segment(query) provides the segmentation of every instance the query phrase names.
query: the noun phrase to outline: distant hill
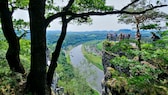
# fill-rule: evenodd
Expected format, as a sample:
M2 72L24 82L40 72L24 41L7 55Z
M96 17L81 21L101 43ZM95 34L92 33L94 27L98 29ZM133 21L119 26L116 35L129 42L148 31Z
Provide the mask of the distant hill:
M83 32L79 31L77 32L69 31L68 30L67 35L63 44L63 47L65 47L69 45L77 45L88 41L95 40L102 40L106 39L107 33L115 33L119 34L122 33L127 34L131 34L131 37L134 38L135 36L136 31L135 30L125 29L121 29L117 31L110 30L112 31L101 30L103 31L87 31ZM48 30L47 33L47 44L49 45L57 42L58 39L61 32L58 30ZM142 37L148 37L152 35L149 33L153 31L151 31L143 30L142 32L141 30ZM27 34L26 38L29 39L30 39L30 34Z

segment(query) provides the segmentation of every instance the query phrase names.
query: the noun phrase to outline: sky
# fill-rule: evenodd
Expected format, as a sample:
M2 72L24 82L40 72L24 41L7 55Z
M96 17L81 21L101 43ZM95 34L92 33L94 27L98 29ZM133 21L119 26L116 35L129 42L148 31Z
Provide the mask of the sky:
M118 23L117 16L118 15L109 15L105 16L92 16L93 21L91 25L87 24L80 24L82 25L72 24L73 23L68 24L67 30L70 31L93 31L97 30L99 31L104 30L111 31L109 30L114 30L116 31L120 29L131 29L134 27L130 24L122 24ZM129 0L106 0L106 4L109 5L113 5L115 9L120 9L124 6L128 4L131 1ZM25 19L26 21L30 21L29 20L28 12L26 11L18 10L16 11L15 11L13 16L18 19L19 18ZM54 20L54 21L50 23L50 27L46 29L49 30L61 30L61 25L59 21L60 20ZM62 3L62 1L62 0L60 0L61 2L57 2L62 5L66 5L66 3ZM167 10L168 8L163 8L163 10ZM168 11L166 11L167 12L168 14ZM64 0L65 1L67 0Z

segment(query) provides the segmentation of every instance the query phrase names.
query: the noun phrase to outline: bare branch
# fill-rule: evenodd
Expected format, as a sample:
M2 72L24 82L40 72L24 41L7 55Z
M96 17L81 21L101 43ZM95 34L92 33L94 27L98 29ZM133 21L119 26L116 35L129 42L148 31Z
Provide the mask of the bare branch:
M131 5L139 1L140 0L134 0L134 1L130 3L121 9L121 11L123 11Z
M51 16L46 19L45 27L47 27L51 21L57 18L62 16L63 15L65 11L67 12L74 2L74 0L69 0L68 4L63 8L63 10L64 12L62 12L55 14Z
M63 11L68 11L68 10L72 5L74 2L74 0L69 0L68 4L63 8Z
M145 11L135 12L124 11L118 10L120 11L105 12L91 12L78 14L74 14L72 13L70 18L67 20L71 20L78 17L91 16L99 15L100 16L108 15L117 14L129 14L133 15L138 14L143 14L147 12L148 11L158 8L168 6L168 5L158 5L160 6L155 6L151 8L144 10Z
M24 33L19 36L18 38L19 40L23 37L28 33L30 33L28 31L24 30Z
M47 27L50 23L50 22L59 17L62 17L60 16L64 13L60 12L58 13L53 15L49 17L45 20L45 27Z
M106 15L119 14L129 14L133 15L138 14L143 14L147 12L148 11L159 8L168 6L168 5L157 5L159 6L154 6L143 11L137 12L138 11L132 12L122 10L118 10L109 12L93 12L79 13L79 14L71 12L71 11L64 12L60 12L51 16L46 19L46 28L48 26L50 22L57 18L63 16L61 15L66 15L64 14L71 16L68 18L68 22L75 18L77 18L87 16L102 16Z

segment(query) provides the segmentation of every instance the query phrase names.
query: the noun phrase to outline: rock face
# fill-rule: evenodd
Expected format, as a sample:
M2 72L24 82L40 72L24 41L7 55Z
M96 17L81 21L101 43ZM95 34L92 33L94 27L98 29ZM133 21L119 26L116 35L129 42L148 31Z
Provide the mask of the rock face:
M107 69L107 67L111 67L120 72L120 73L124 73L128 75L130 75L129 70L129 68L125 68L127 69L123 68L122 68L119 66L111 64L110 60L116 57L117 56L122 56L125 54L121 52L117 54L111 54L105 51L102 51L102 62L104 70L104 73L106 73Z
M114 76L119 75L121 71L122 72L125 73L129 75L129 69L124 69L119 66L114 66L116 65L111 64L110 60L116 57L114 54L111 54L105 51L103 51L102 54L102 62L104 69L104 78L102 80L102 84L101 82L102 88L102 95L126 95L124 94L126 89L125 87L127 87L127 83L126 79L122 77L118 77L117 79L112 76Z
M102 51L102 62L104 70L104 75L106 73L107 69L107 67L113 67L114 69L114 67L110 62L110 60L114 58L116 56L111 55L108 53L104 51Z

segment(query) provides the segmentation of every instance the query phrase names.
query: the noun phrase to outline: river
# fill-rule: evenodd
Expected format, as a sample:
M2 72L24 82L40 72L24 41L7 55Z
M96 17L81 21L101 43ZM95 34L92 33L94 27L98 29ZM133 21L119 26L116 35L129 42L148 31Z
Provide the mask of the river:
M81 74L84 76L82 77L85 77L87 81L92 88L96 90L100 93L101 93L101 88L102 90L101 85L101 80L103 79L104 75L103 71L98 68L92 64L88 62L87 61L82 53L81 47L83 46L81 45L76 46L78 47L73 48L70 52L70 56L71 62L73 66L74 67L79 69Z

